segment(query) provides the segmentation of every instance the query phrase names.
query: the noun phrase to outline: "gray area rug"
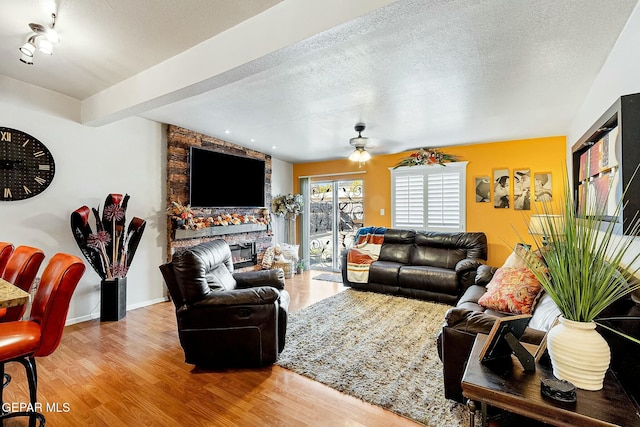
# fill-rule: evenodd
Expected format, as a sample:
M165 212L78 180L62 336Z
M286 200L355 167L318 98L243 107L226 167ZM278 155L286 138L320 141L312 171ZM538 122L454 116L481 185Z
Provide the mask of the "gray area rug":
M313 280L317 280L334 282L341 283L343 282L342 275L338 273L324 273L318 275L314 277L312 277Z
M467 412L464 406L444 398L442 364L437 355L436 336L443 323L444 315L450 306L374 293L349 289L296 312L290 313L287 331L286 346L276 364L325 384L335 389L386 409L428 426L461 426L467 424Z

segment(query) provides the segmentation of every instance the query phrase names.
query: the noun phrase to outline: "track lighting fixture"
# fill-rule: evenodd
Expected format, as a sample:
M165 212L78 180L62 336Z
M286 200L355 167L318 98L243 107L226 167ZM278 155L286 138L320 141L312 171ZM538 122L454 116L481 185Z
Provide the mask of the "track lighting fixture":
M349 157L349 160L358 162L360 168L367 161L371 159L371 155L367 152L365 148L368 143L368 137L361 137L361 133L365 128L365 123L357 123L354 128L358 132L358 136L350 139L350 144L355 147L354 151L352 153Z
M37 48L42 54L53 55L53 44L59 42L59 35L55 29L56 19L56 14L52 12L52 25L48 28L38 23L30 23L29 26L34 34L31 34L25 44L19 48L21 54L20 61L26 64L32 65L34 54Z

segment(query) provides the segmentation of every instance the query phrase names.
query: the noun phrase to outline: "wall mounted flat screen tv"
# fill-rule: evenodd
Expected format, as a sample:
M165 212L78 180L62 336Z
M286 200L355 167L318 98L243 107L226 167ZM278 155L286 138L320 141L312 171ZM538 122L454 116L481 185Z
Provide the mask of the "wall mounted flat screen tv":
M237 207L263 207L265 203L265 160L237 156L194 147L190 151L190 206L195 207Z

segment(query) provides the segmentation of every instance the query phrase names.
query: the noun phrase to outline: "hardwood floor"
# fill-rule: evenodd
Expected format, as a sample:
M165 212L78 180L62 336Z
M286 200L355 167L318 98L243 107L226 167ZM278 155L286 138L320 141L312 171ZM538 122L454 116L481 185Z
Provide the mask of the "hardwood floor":
M202 371L184 363L183 353L178 341L173 303L167 302L131 311L119 322L90 321L66 327L60 346L51 356L37 359L38 373L38 400L50 426L320 426L409 426L418 425L409 420L349 396L278 366L250 370ZM320 271L311 271L287 280L287 289L291 295L291 312L300 309L343 290L343 285L332 282L312 280ZM6 404L28 402L28 389L23 367L18 363L8 363L5 370L14 378L3 393ZM4 425L21 426L28 424L24 419Z

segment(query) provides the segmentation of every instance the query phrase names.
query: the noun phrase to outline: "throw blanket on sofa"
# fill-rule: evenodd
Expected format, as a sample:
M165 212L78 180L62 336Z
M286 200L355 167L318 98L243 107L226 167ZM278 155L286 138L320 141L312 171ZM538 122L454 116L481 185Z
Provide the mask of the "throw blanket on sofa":
M383 241L386 228L382 227L366 227L358 230L354 239L354 245L347 254L347 277L350 282L359 283L367 283L368 281L370 264L378 259Z

